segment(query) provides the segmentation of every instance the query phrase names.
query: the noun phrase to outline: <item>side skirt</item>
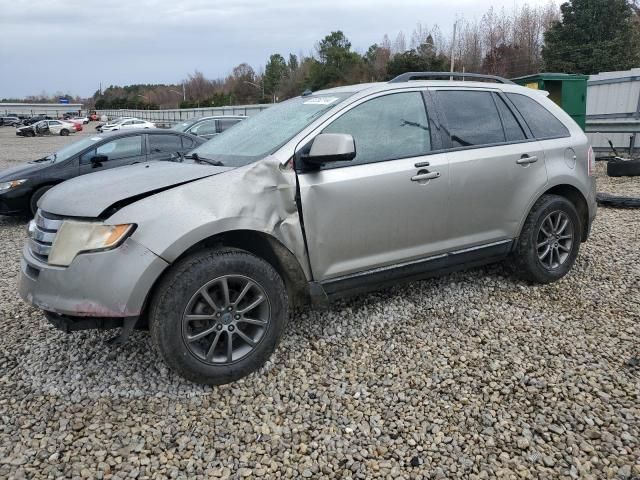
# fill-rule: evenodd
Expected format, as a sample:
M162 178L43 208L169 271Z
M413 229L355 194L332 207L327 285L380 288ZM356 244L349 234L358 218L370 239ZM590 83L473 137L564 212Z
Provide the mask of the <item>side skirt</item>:
M330 301L376 290L389 286L417 280L496 262L505 259L511 251L514 243L513 239L493 243L456 251L401 264L383 267L328 280L323 282L312 282L309 288L313 304L320 306Z

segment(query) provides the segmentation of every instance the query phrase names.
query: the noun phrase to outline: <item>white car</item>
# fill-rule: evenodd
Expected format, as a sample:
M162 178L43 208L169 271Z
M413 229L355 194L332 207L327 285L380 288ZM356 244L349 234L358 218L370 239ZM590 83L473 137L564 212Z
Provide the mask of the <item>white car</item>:
M143 120L137 119L126 119L115 123L110 124L106 124L100 127L100 131L104 132L131 129L143 129L156 128L156 125L154 123Z
M83 124L88 124L90 120L86 115L85 116L79 117L72 117L67 120L69 121L76 122L80 122Z

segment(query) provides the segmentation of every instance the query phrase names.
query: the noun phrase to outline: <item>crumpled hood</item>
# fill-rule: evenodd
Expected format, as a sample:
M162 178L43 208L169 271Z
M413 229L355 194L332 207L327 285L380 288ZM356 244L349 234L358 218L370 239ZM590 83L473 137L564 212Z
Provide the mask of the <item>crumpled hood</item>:
M231 170L231 167L218 167L210 165L168 162L149 162L116 168L81 176L64 182L50 190L39 200L38 205L43 211L63 216L86 217L96 218L113 205L134 197L143 197L168 188Z

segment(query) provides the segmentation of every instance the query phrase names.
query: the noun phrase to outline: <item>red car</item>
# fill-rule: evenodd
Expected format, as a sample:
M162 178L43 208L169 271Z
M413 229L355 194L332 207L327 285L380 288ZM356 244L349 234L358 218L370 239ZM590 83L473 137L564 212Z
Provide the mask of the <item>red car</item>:
M83 130L82 122L71 119L66 121L67 123L71 123L74 127L76 132L79 132Z

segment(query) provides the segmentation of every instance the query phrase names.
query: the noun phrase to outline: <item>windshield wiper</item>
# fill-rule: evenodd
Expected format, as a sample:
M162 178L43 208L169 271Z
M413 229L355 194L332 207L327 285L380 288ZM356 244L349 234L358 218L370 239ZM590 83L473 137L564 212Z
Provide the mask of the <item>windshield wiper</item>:
M39 163L47 161L52 162L56 160L57 154L53 154L52 158L51 159L51 155L34 160L31 162L29 163Z
M420 123L402 119L402 121L401 126L405 126L405 125L417 127L427 131L429 130L428 127Z
M221 162L216 160L210 159L203 157L196 153L191 153L193 154L187 155L183 158L191 159L195 160L197 162L206 163L215 166L223 166L225 165Z

